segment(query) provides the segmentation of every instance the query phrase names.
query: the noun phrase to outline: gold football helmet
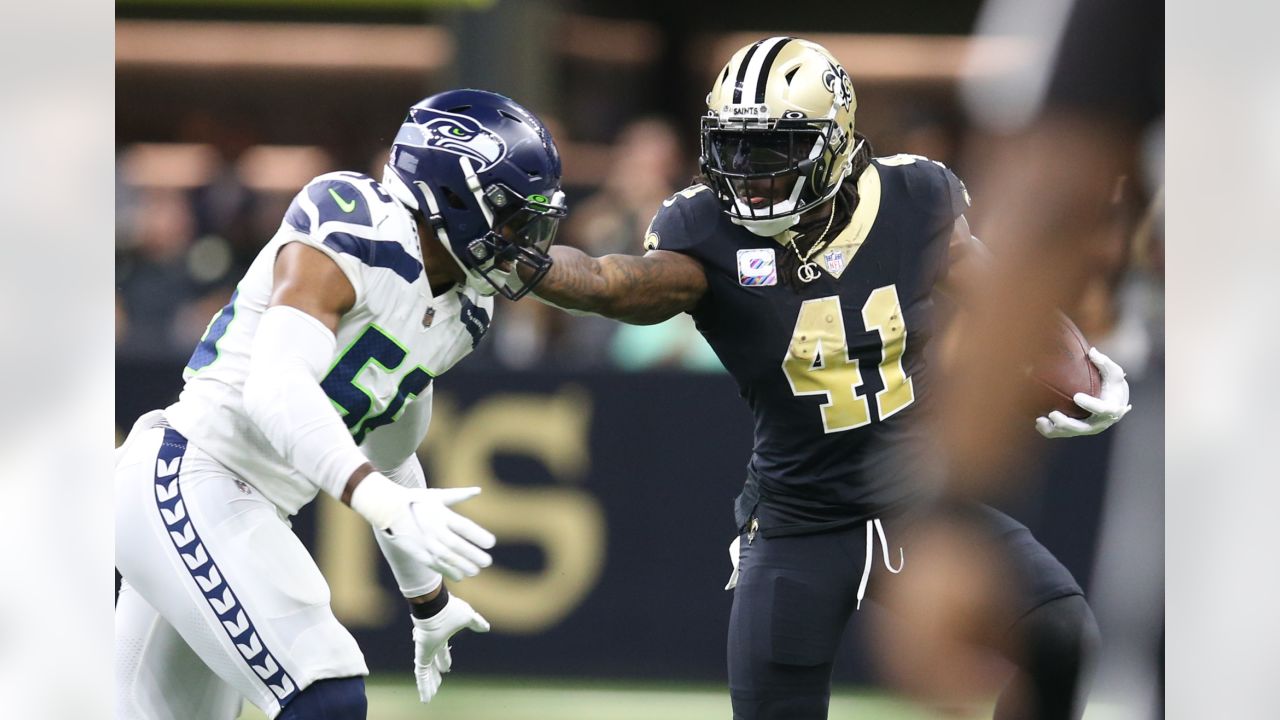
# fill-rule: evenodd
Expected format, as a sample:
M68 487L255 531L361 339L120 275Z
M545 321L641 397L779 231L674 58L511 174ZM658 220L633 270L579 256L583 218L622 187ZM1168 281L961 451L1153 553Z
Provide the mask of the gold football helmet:
M706 100L708 109L701 126L701 168L732 220L759 235L773 236L797 224L801 214L831 199L849 174L855 149L854 130L856 100L849 74L827 50L814 42L788 37L771 37L748 45L736 51L717 78Z

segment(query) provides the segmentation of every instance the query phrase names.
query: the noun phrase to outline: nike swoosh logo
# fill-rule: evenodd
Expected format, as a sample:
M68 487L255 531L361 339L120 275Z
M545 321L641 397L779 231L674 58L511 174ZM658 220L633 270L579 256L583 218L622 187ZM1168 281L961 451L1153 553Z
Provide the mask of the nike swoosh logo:
M662 201L662 205L665 207L671 207L675 201L675 197L671 197Z
M329 188L328 191L331 196L344 213L350 213L354 211L357 205L356 200L348 201L343 199L333 188Z

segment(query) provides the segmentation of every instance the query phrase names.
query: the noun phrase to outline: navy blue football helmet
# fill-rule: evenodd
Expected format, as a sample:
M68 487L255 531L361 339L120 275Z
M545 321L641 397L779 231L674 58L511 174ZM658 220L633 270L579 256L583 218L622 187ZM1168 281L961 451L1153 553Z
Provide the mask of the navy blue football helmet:
M561 189L561 159L550 133L538 118L508 97L486 91L465 89L444 92L426 98L411 107L393 142L383 184L398 201L422 215L467 275L467 284L486 296L500 293L512 300L519 299L537 284L553 264L548 252L566 208ZM533 272L523 284L516 275L517 264L528 267Z

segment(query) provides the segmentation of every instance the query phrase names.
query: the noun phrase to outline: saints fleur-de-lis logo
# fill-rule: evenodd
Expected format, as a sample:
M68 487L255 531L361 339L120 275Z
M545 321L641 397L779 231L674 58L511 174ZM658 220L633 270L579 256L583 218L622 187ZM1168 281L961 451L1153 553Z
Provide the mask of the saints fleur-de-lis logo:
M822 78L824 85L833 95L837 104L847 111L851 109L853 94L853 88L851 79L843 67L829 63L828 69L824 73Z

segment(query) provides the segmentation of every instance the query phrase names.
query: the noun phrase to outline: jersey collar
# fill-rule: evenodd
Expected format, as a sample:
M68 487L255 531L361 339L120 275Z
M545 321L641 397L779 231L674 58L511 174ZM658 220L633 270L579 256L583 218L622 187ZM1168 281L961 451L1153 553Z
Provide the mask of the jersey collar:
M845 227L814 260L832 276L839 279L865 241L877 217L881 202L881 182L875 163L870 163L857 179L858 203ZM785 247L792 243L796 233L788 231L774 237L775 241Z
M820 253L820 257L815 259L829 274L838 279L851 263L854 257L865 241L877 217L881 202L881 183L876 166L872 162L860 175L857 181L858 202L847 225L828 246Z

